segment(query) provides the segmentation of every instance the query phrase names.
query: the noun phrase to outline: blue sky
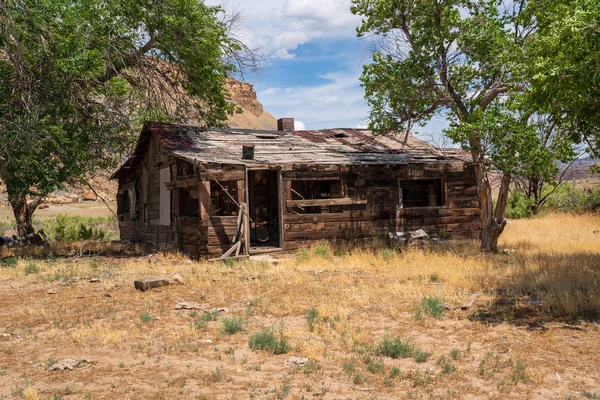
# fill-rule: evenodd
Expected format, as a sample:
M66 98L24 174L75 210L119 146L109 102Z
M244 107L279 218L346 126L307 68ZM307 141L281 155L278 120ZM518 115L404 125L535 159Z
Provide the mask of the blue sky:
M233 0L206 0L210 5L222 5L227 12L237 11L244 16L235 34L251 47L259 49L267 58L266 64L258 76L246 75L243 79L255 85L259 100L266 110L278 118L291 116L297 120L297 129L313 129L343 127L366 127L369 111L359 79L363 64L370 61L370 40L356 37L356 28L362 20L350 12L351 0ZM440 132L445 125L445 119L437 118L424 128L420 128L423 138Z

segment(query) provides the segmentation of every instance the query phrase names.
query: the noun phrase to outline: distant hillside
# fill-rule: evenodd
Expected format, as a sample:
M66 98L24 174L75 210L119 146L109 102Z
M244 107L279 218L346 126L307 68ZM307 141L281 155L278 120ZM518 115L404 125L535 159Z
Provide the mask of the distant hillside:
M277 130L277 119L263 109L263 105L258 101L256 92L251 84L245 82L241 82L234 79L228 79L226 86L231 95L229 100L240 107L243 112L234 115L229 118L228 123L231 128L252 129Z
M587 178L591 178L594 180L600 180L600 176L592 176L590 173L590 168L596 164L600 163L600 159L587 157L576 160L569 167L569 163L560 163L559 167L561 171L565 171L564 174L563 179L569 181L574 180L578 180Z

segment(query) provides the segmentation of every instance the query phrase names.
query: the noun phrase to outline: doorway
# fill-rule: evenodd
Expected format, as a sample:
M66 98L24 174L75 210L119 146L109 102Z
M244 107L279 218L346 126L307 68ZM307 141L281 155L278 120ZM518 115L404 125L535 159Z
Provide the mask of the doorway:
M278 180L278 172L275 170L248 170L248 177L249 211L251 220L250 227L250 247L280 247L280 212L279 208L280 190Z

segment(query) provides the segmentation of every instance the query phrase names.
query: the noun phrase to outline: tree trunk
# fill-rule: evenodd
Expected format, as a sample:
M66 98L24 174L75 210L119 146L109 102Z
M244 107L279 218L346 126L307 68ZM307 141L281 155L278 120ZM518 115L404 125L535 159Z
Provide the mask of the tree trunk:
M481 213L482 228L481 237L481 251L494 253L498 252L498 239L503 231L506 224L505 215L508 196L508 192L511 179L510 174L503 174L498 199L495 210L492 201L492 190L488 175L488 170L483 152L481 150L481 144L476 141L471 141L471 152L474 163Z
M489 223L484 225L482 230L481 239L481 249L483 252L494 253L498 253L498 240L506 225L506 219L500 224L493 220L490 220Z
M12 197L9 192L9 201L12 207L17 226L18 236L23 237L36 232L33 226L32 221L33 213L37 207L37 203L32 204L28 204L26 196L18 196Z

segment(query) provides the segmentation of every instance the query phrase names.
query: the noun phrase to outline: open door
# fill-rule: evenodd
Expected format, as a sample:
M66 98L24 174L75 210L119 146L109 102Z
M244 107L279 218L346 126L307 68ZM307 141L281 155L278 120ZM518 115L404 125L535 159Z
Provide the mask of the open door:
M250 224L250 247L272 247L277 248L281 247L280 236L280 190L278 176L278 172L274 170L248 170L248 198L250 218L253 220Z

